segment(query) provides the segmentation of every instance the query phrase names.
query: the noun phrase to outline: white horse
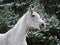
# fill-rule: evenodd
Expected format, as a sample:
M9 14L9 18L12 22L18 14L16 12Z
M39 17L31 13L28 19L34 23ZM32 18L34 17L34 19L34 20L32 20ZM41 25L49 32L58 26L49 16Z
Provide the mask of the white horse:
M4 34L0 34L0 45L27 45L26 40L26 36L29 28L31 27L39 29L40 31L42 31L40 30L45 28L45 23L40 17L38 13L34 11L34 9L31 5L28 10L19 20L15 26L6 33Z

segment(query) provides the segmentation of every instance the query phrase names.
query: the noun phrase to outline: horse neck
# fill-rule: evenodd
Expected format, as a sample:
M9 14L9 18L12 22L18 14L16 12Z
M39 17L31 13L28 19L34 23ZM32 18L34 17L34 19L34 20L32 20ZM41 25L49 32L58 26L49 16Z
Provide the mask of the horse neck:
M25 14L17 23L15 26L16 27L14 27L9 31L7 32L8 36L9 37L13 38L14 37L16 39L21 39L19 40L24 39L25 40L27 32L28 26L27 27L25 20L26 22L25 18Z

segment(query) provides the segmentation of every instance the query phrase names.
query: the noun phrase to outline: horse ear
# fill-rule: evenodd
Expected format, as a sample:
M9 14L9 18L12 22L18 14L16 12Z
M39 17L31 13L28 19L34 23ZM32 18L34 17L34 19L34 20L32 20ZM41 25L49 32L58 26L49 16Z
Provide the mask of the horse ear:
M30 13L32 14L34 10L35 9L33 4L32 3L29 7L28 11L32 12Z
M34 10L34 5L32 4L30 5L28 10L30 11Z

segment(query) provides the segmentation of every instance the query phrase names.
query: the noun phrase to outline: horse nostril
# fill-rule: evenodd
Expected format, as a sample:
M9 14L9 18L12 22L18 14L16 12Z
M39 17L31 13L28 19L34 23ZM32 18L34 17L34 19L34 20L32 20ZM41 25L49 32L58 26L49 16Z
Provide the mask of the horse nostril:
M43 22L40 26L39 24L39 28L41 29L45 29L45 24Z
M42 26L44 26L43 22L41 25Z

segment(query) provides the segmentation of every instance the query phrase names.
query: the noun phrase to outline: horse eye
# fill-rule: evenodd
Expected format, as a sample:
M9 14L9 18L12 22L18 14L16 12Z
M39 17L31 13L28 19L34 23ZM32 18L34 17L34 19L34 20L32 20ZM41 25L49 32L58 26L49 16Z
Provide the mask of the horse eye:
M35 17L35 15L30 15L33 17Z

